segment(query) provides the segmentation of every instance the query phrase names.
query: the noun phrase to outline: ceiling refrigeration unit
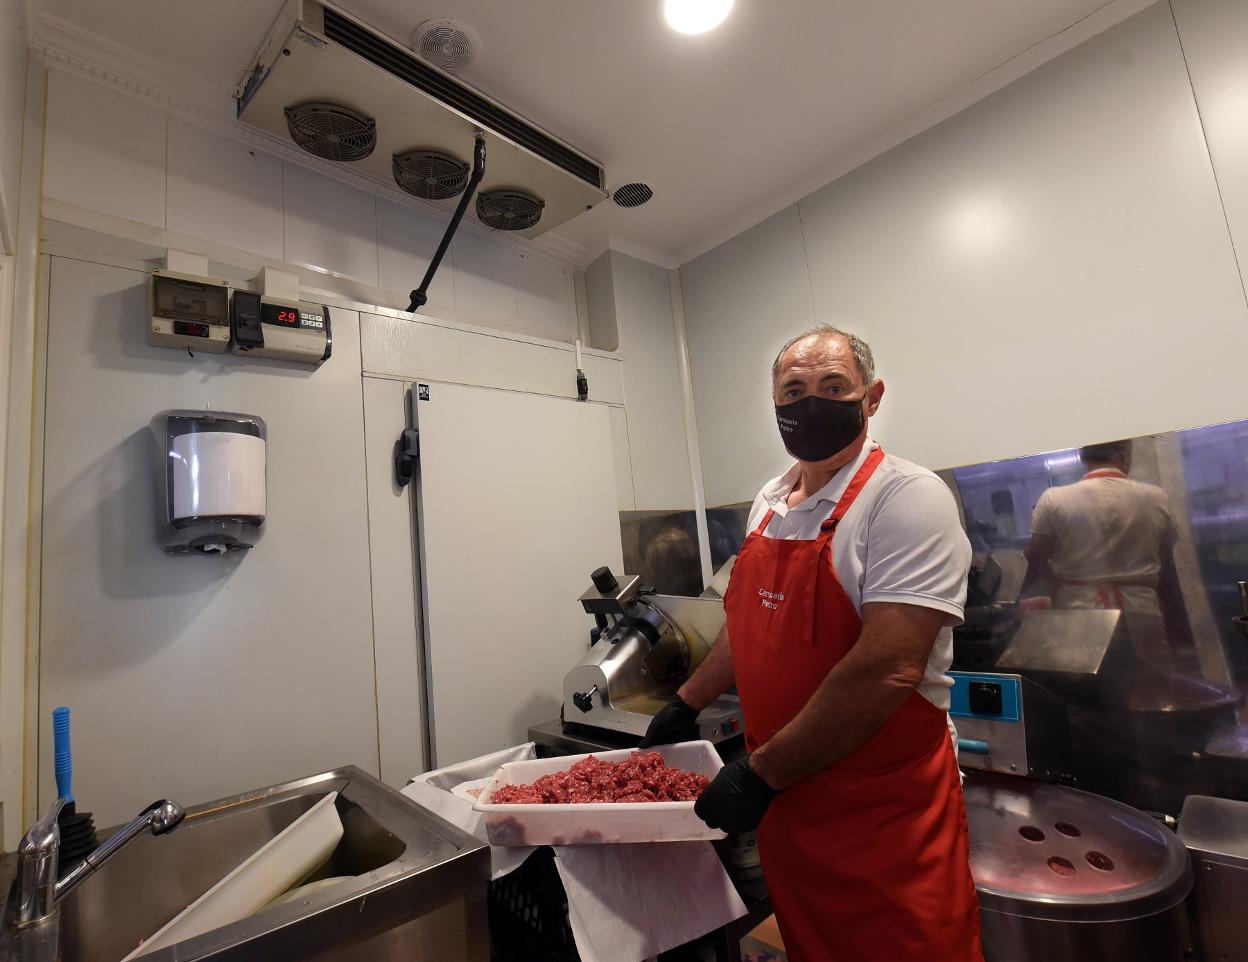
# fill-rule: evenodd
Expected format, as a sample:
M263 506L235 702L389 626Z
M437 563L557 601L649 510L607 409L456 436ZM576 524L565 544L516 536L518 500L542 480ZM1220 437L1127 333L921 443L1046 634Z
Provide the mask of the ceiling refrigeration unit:
M531 238L558 226L606 198L604 169L597 162L468 85L415 56L412 51L334 7L316 0L288 0L235 92L239 119L292 142L318 157L337 162L455 211L440 256L476 190L473 213L483 224Z

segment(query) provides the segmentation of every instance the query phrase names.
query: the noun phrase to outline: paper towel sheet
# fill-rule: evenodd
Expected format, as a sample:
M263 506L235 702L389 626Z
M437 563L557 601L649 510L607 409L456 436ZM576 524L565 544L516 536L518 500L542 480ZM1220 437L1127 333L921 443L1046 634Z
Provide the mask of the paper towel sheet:
M529 743L473 759L436 771L417 776L403 790L403 794L483 842L489 842L484 822L484 815L473 810L474 801L452 793L453 789L462 783L492 777L502 765L510 762L532 760L536 755L534 743ZM492 881L500 878L519 867L535 849L528 847L507 847L491 846Z
M568 897L570 923L582 962L640 962L701 936L746 914L747 910L710 842L662 843L555 847L556 864Z
M582 962L640 962L707 933L745 915L747 911L710 842L677 842L644 844L557 846L555 863L567 893L571 927ZM457 785L491 776L505 763L535 758L535 745L529 743L418 776L404 788L402 793L482 841L488 841L483 814L473 811L473 801L452 793ZM492 879L498 879L519 867L534 849L491 846Z

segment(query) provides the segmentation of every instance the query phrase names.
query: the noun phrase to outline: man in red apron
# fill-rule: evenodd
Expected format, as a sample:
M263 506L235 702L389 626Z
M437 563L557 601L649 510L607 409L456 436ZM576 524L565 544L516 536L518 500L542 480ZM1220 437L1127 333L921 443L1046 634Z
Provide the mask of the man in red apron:
M726 766L701 796L696 811L709 825L736 833L758 828L760 854L787 952L795 962L982 962L977 902L969 865L966 815L947 712L952 625L960 620L971 553L951 494L939 479L924 469L884 454L866 432L884 393L865 342L833 328L817 328L788 342L773 365L773 392L780 435L797 464L761 491L725 597L726 625L710 655L650 727L644 745L690 738L697 712L735 683L745 715L747 756Z

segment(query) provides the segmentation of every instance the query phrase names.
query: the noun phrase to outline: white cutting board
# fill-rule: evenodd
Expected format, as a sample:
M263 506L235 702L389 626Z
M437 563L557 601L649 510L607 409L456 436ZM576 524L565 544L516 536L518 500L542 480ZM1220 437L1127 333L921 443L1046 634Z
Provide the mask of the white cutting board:
M157 949L166 947L253 915L277 897L304 879L329 858L344 833L335 805L337 791L327 795L128 955L121 962L127 962Z

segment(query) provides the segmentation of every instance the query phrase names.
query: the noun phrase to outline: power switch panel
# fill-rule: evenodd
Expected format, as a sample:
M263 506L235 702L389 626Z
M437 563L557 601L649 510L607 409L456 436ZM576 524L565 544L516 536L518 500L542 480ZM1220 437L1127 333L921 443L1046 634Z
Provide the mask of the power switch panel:
M190 349L194 352L223 353L228 350L230 341L229 290L225 279L175 273L167 270L157 270L152 273L149 285L149 306L150 322L147 329L147 341L151 346L176 349Z
M236 348L244 351L264 347L264 338L261 320L261 298L258 293L236 290L233 295L233 337Z
M982 715L999 716L1003 714L1003 694L1002 685L996 682L972 681L969 685L968 697L970 712L974 715Z

